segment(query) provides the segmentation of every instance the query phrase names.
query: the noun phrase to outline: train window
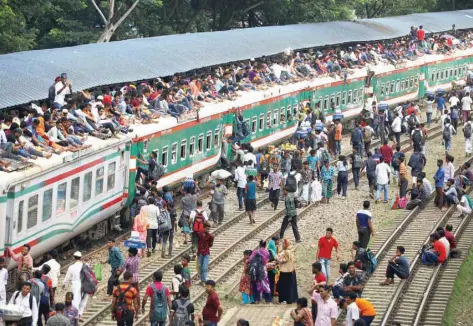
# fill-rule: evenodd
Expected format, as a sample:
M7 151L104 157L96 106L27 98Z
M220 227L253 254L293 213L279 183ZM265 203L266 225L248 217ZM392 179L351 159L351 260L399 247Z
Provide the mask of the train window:
M414 79L414 85L412 86L417 87L419 81L419 77L417 75Z
M286 119L284 120L288 121L290 120L291 114L291 107L290 104L287 108L286 115Z
M198 153L202 153L203 151L203 136L204 138L203 134L200 134L198 140Z
M353 103L357 103L358 99L358 91L356 88L353 93Z
M329 96L325 96L325 99L324 100L322 109L325 110L326 110L330 107L329 104Z
M363 101L364 88L362 86L359 90L359 102L362 103Z
M453 69L450 69L450 75L449 73L450 78L453 77Z
M389 95L390 91L390 83L389 81L387 82L386 83L385 95Z
M340 104L341 93L337 93L335 104L337 108L341 105Z
M19 202L18 213L17 234L18 233L22 232L23 226L23 214L24 206L24 202L23 200Z
M171 154L171 164L175 164L177 161L177 143L173 143L172 145Z
M414 87L414 77L412 77L410 78L409 87L410 89Z
M84 175L84 183L83 198L83 202L87 202L91 198L92 184L92 172L89 172Z
M284 123L286 120L285 112L285 108L283 108L285 107L281 108L280 117L280 123Z
M400 80L397 80L396 83L396 92L397 94L400 90Z
M278 125L279 112L278 109L275 109L273 115L273 125L276 126Z
M342 94L341 101L341 105L344 106L346 105L347 92L345 90Z
M103 186L104 182L104 167L101 167L96 170L95 189L95 195L98 195L102 193L104 188Z
M189 155L191 158L194 154L195 146L195 137L191 137L189 145Z
M440 71L437 71L436 75L436 79L437 81L440 80Z
M80 177L75 177L71 182L71 194L70 196L71 200L70 205L70 209L77 207L79 199L80 183Z
M211 148L212 132L213 131L208 131L206 137L206 151L209 151Z
M254 117L252 119L252 133L255 133L257 130L257 119L258 118Z
M352 91L350 91L352 90L348 91L347 104L351 104L352 100Z
M107 181L107 191L108 191L112 190L115 186L115 178L116 162L112 162L108 164Z
M66 211L66 198L67 192L67 183L63 183L58 186L57 191L56 213L56 216L58 216Z
M271 111L270 111L266 113L266 128L269 129L271 128L271 115L272 117Z
M264 114L260 114L259 119L259 125L258 127L260 131L264 129Z
M431 75L431 81L434 82L435 80L435 76L436 76L434 71Z
M457 75L457 67L455 67L453 71L454 76L456 77Z
M403 80L405 79L401 80L401 84L400 89L402 91L404 91L405 87L405 80Z
M186 158L187 144L187 140L183 140L181 141L180 152L180 159L183 160Z
M161 155L161 163L164 167L168 166L168 146L164 146L166 147L163 147Z
M43 193L42 212L42 222L46 221L50 219L52 215L52 207L53 193L53 189L48 189Z
M442 70L441 73L441 79L442 81L445 77L444 73L445 75L445 70Z
M395 91L395 81L392 81L390 87L390 92L392 95Z
M27 229L30 229L37 225L38 205L38 195L34 195L28 199L27 223Z
M332 103L335 104L335 95L331 95L330 100L330 108L332 108Z
M218 127L215 131L214 136L214 147L217 148L219 147L220 139L220 130Z

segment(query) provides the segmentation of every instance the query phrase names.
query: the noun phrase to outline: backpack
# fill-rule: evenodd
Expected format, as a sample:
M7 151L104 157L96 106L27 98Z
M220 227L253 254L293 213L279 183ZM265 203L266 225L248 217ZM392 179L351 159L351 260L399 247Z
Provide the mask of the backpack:
M181 285L185 285L185 281L186 283L184 276L182 274L178 274L173 277L173 281L175 279L179 281L179 285L177 291L178 293L179 291L179 287L180 289ZM173 289L173 293L174 291L176 289Z
M30 310L32 310L33 306L33 296L30 292L29 302ZM14 301L16 301L16 300L20 294L21 291L17 291L14 298Z
M289 174L286 180L286 190L289 192L293 193L297 191L297 180L295 174Z
M450 126L445 126L442 132L443 140L446 141L450 141L451 137Z
M353 154L353 162L352 164L354 168L359 168L363 167L363 161L361 157L358 153L354 153L356 154Z
M44 275L43 275L41 279L41 280L44 285L45 289L42 296L41 295L40 303L44 305L50 305L50 293L49 289L47 285L49 278L48 276ZM43 280L43 277L47 279Z
M40 287L35 279L30 279L29 281L31 284L31 294L36 298L36 302L39 304L44 293L40 293ZM43 283L42 280L41 283Z
M163 166L159 163L156 162L152 171L150 171L149 175L150 179L154 180L158 180L165 174L165 170Z
M416 119L414 115L411 115L408 120L408 126L412 128L415 127L416 123Z
M368 274L372 274L375 270L377 266L378 262L375 256L371 250L370 249L366 249L365 254L366 257L368 262L368 265L366 270Z
M169 212L165 210L161 210L160 213L160 215L158 217L158 231L161 232L166 232L172 229L171 217L170 216Z
M419 130L415 130L412 136L413 143L417 145L422 144L422 140L423 138L421 134L421 131Z
M154 283L151 286L153 293L150 315L150 320L153 324L153 322L162 322L166 321L168 313L167 303L167 299L165 293L167 288L163 284L161 290L157 290Z
M84 263L81 270L80 274L81 284L81 292L86 294L93 295L96 291L98 282L94 273L88 265Z
M196 211L196 214L194 218L192 229L193 232L204 232L204 217L202 212L198 211Z
M363 138L364 142L369 142L372 138L372 129L367 127L366 126L363 130Z
M463 129L463 131L464 137L468 139L471 138L472 134L472 127L471 123L466 123Z
M260 171L263 172L269 173L270 169L269 164L270 166L268 159L264 156L262 156L262 161L260 161Z
M118 295L116 301L115 311L114 311L116 319L119 322L123 320L132 315L132 311L130 310L126 301L126 292L128 292L132 286L130 283L124 292L121 288L122 287L118 286Z
M242 124L242 133L244 137L247 137L250 133L250 129L248 121L244 121Z
M459 118L458 109L456 107L452 107L451 112L451 116L452 120L458 120Z
M172 324L172 326L185 326L186 322L190 320L189 318L189 314L187 308L191 303L190 300L186 300L184 304L182 304L180 299L175 301L177 306L176 310L175 310L173 319Z
M360 143L361 141L360 133L358 129L359 128L354 128L356 129L353 129L351 133L351 137L352 143L357 144L355 143Z
M265 277L264 267L263 264L262 257L260 253L257 253L253 258L250 263L249 269L249 273L252 281L263 281Z

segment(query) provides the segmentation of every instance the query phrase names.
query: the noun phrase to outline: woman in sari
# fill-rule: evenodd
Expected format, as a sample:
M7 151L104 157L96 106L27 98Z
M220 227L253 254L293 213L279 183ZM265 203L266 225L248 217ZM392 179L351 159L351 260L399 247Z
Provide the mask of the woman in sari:
M249 304L254 302L251 283L251 277L249 273L249 257L251 256L252 252L251 250L245 250L243 254L244 254L244 267L242 275L240 280L239 291L241 292L242 298L242 303L245 304Z
M268 276L270 287L271 295L273 296L277 296L277 292L275 291L275 287L277 279L279 275L278 269L277 266L278 263L276 259L278 254L279 238L278 236L274 236L268 243L268 244L267 248L270 256L269 261L267 265Z
M147 231L147 229L149 225L149 220L147 215L146 210L143 205L141 209L139 214L134 219L132 231L137 231L139 234L139 239L144 242L146 243ZM141 257L144 257L145 249L141 249Z
M284 303L291 304L296 302L298 298L297 285L297 280L295 268L295 255L293 247L292 241L288 239L283 239L283 249L277 257L279 264L279 279L277 285L277 291L279 294L279 303Z
M260 239L259 248L256 250L254 250L249 259L250 265L251 282L253 293L255 303L259 303L263 297L267 303L272 301L270 290L268 275L267 271L266 266L269 260L269 253L266 247L266 242Z

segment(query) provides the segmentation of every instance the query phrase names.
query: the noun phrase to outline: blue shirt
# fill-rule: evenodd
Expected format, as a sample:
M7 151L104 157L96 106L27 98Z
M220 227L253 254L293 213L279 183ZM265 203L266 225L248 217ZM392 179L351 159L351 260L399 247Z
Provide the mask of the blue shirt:
M439 110L443 110L445 107L445 99L442 97L438 97L437 100L437 109Z
M314 156L309 156L307 159L307 160L309 164L310 169L314 171L316 170L316 169L318 158L317 156L313 157Z
M124 263L124 258L119 248L115 246L110 249L109 250L109 256L108 263L111 265L112 269L120 268Z
M256 199L256 182L252 181L247 183L246 196L247 199Z
M440 167L437 171L435 175L434 176L435 183L435 187L438 187L443 188L444 184L444 168L442 167Z
M358 223L358 227L361 228L369 228L369 222L372 218L372 215L370 211L366 210L361 210L357 212L356 217Z

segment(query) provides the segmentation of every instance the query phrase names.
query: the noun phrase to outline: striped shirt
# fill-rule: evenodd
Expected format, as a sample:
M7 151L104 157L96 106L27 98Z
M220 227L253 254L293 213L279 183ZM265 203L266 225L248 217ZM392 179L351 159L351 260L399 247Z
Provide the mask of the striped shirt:
M372 218L372 216L371 211L365 210L359 210L356 215L356 219L358 223L358 227L361 228L369 228L369 222Z
M402 162L399 167L399 170L400 178L406 179L407 177L407 170L405 165L404 162Z
M139 282L139 257L137 256L131 256L127 258L124 264L124 267L125 271L128 271L132 273L133 274L133 278L132 281L135 282Z

